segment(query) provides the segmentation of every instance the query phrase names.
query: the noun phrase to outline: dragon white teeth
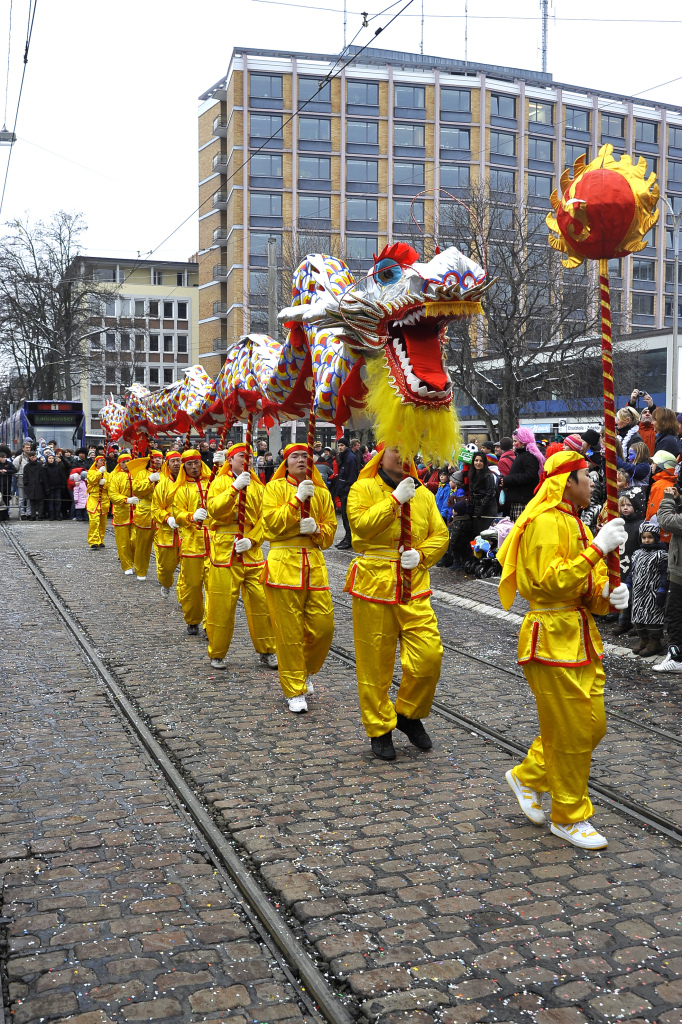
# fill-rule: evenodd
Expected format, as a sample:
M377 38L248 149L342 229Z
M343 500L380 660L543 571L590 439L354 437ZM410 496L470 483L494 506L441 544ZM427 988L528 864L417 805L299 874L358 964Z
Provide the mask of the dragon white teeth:
M406 375L406 381L411 390L415 393L418 393L419 385L419 379L411 372Z
M417 390L417 394L421 397L426 398L429 394L429 390L425 385L421 385Z

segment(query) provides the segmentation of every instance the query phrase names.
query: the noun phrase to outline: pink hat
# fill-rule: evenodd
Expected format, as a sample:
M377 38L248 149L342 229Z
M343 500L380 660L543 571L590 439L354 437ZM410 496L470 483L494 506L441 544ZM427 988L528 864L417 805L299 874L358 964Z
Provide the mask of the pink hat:
M563 448L566 450L571 450L579 453L582 451L583 441L579 434L570 434L563 440Z

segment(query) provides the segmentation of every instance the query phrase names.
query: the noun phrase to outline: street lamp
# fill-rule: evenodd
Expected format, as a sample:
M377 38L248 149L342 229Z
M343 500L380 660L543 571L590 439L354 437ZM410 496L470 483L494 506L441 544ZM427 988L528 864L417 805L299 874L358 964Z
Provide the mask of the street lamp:
M678 403L678 323L679 267L679 236L680 222L682 218L682 207L676 216L672 202L665 196L664 200L672 218L673 228L674 263L674 280L672 322L673 341L671 395L671 408L677 413Z

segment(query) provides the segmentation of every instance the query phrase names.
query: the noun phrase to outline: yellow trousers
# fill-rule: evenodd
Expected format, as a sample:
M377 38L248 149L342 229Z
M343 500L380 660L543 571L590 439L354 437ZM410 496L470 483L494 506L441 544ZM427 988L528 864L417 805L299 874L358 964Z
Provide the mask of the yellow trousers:
M429 600L427 596L405 604L381 604L353 597L353 618L359 701L364 729L369 737L384 735L396 727L398 712L410 719L422 719L429 715L440 672L443 652L437 621ZM388 695L393 675L396 646L399 642L402 678L394 706Z
M540 792L550 792L552 797L551 820L558 825L586 820L594 811L588 792L588 784L592 753L606 733L606 723L603 695L605 676L600 660L594 658L589 664L579 667L550 666L531 661L523 664L523 670L537 703L540 733L531 746L524 761L512 770L520 783Z
M299 590L272 587L265 585L266 598L275 637L279 679L285 697L289 698L306 693L306 676L316 674L321 668L327 656L334 635L334 618L332 601L329 591Z
M156 568L158 581L161 586L165 588L169 588L173 586L174 575L180 559L179 550L179 546L167 547L161 547L155 545Z
M180 559L180 571L177 584L177 597L182 609L185 621L189 625L199 625L204 619L204 589L207 583L209 562L208 558L198 557L185 557Z
M236 564L231 567L218 567L210 564L208 579L205 626L209 639L208 655L212 659L223 659L227 655L233 634L237 601L241 591L249 632L256 653L275 652L275 641L263 586L259 581L262 570L261 565Z
M88 535L88 544L92 547L103 543L105 537L107 522L107 511L104 509L94 513L88 513L89 518Z
M137 576L142 577L146 576L148 571L154 535L154 528L145 529L134 526L135 533L134 556L134 566Z
M116 526L114 530L116 545L119 559L121 567L124 572L133 567L135 543L135 531L132 523L120 526Z

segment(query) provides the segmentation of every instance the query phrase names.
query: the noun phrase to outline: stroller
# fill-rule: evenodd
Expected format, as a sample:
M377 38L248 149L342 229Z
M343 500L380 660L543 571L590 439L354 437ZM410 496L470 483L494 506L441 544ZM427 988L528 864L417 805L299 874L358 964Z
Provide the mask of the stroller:
M467 561L464 567L465 571L479 579L489 579L499 577L502 572L502 567L497 559L497 552L513 525L512 521L505 517L494 522L471 541L472 558Z

